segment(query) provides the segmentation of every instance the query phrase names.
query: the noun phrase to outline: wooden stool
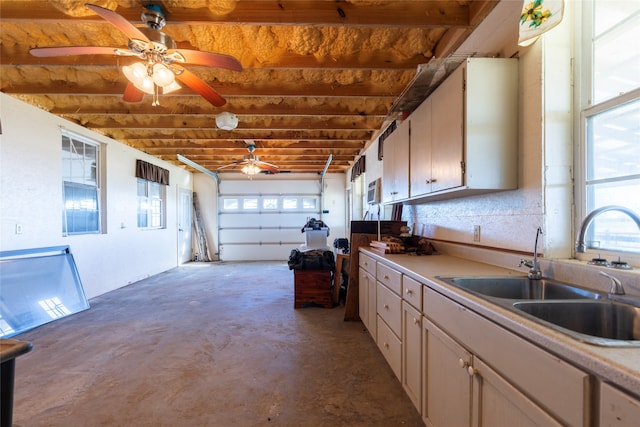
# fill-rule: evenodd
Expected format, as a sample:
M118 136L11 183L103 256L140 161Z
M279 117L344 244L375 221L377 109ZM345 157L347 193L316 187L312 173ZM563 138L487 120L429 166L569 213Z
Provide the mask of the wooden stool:
M332 281L332 271L328 270L294 270L294 308L300 308L305 306L316 305L326 308L333 308Z

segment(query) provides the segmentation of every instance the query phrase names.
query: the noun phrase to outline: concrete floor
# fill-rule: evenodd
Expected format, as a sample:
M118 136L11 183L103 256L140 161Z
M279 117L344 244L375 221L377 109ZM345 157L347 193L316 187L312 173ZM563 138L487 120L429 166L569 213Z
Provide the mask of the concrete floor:
M34 350L16 360L14 424L26 427L54 426L423 426L420 417L361 322L343 322L344 307L325 309L313 307L293 310L293 274L284 262L189 264L141 281L91 300L91 309L14 337L33 342Z

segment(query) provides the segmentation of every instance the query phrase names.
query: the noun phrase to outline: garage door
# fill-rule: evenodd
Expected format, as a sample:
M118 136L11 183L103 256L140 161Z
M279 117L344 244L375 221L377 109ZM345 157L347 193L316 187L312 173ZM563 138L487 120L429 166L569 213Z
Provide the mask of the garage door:
M304 243L304 235L301 230L309 218L320 219L320 181L268 180L244 180L240 181L225 180L220 182L219 201L219 231L220 257L221 261L266 260L288 260L291 250Z

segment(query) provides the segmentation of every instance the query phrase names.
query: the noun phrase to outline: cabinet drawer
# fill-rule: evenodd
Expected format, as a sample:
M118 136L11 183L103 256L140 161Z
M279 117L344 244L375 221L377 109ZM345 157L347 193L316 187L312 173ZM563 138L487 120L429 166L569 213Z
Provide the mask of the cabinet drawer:
M400 297L391 291L385 286L379 282L377 284L377 313L388 325L393 332L399 337L401 336L402 304L402 301Z
M424 289L423 304L425 315L473 353L477 355L505 378L533 400L538 402L549 410L550 414L560 420L565 424L577 426L589 425L589 397L591 393L589 375L538 347L522 339L485 318L425 286Z
M359 256L359 267L363 269L374 276L376 275L376 261L372 258L364 253L360 253Z
M376 277L378 281L386 285L390 289L397 294L400 295L402 294L402 282L401 284L402 277L401 273L397 271L382 263L378 262L376 269Z
M422 284L411 278L405 275L402 278L402 285L403 289L402 298L418 310L422 312Z
M390 366L397 378L401 381L401 373L402 345L400 340L382 319L379 315L377 318L377 327L378 339L377 343L380 350Z

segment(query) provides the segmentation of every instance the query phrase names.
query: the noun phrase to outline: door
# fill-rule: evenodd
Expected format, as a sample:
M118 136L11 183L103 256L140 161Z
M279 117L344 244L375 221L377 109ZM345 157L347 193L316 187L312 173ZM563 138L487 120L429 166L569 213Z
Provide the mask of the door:
M192 203L192 194L191 190L184 188L178 188L178 236L177 240L178 244L177 255L178 253L178 264L182 264L188 262L192 259L192 231L193 227L192 218L193 218L192 213L193 208Z
M470 426L471 420L471 405L472 379L467 370L473 363L472 354L463 348L445 333L428 320L423 317L423 409L423 419L428 427Z
M564 425L552 417L480 360L476 357L473 362L473 374L475 383L473 401L474 399L473 421L472 426L477 427L508 426L529 427L542 426L557 427Z
M422 321L421 323L422 316L420 312L403 300L403 310L402 317L403 321L402 338L403 345L402 350L403 359L402 370L402 384L409 397L418 411L421 412L422 398L422 344Z
M432 131L431 160L432 164L431 179L431 191L434 192L460 186L463 184L463 179L461 162L464 158L463 147L464 137L463 133L464 103L464 68L460 67L433 93L432 114Z
M301 231L309 218L321 219L320 186L319 180L250 180L246 179L240 180L221 180L219 188L219 251L221 261L238 261L279 260L286 261L294 248L300 249L305 242L305 234Z

